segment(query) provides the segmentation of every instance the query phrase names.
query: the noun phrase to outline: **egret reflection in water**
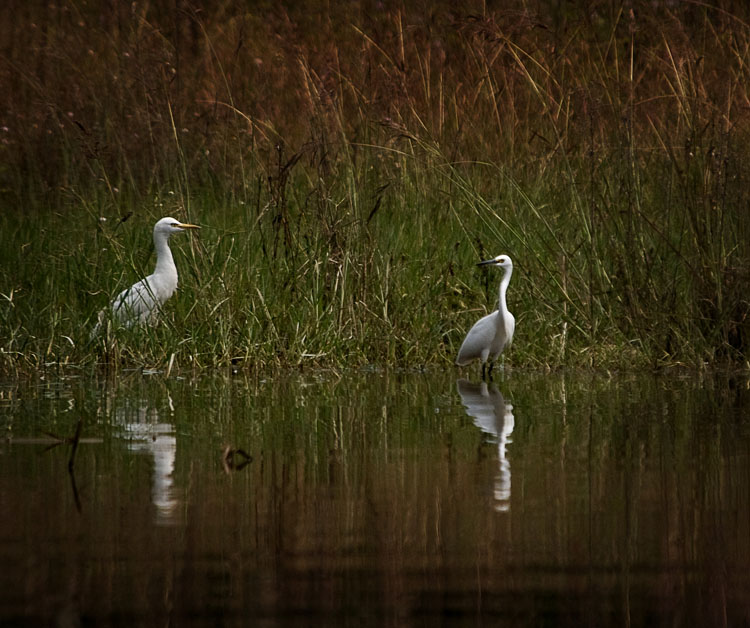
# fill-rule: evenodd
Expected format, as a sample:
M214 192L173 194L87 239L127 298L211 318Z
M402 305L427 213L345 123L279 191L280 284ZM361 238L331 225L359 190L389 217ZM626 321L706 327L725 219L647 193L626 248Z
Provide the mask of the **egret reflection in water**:
M474 423L481 431L490 435L495 438L498 446L498 462L499 468L494 487L495 507L497 511L506 511L510 510L511 484L511 472L510 463L506 454L506 446L511 443L511 436L514 426L513 406L505 402L504 398L495 385L488 386L485 380L478 384L460 378L457 382L457 389L467 413L473 419Z
M174 424L162 421L158 410L143 399L125 400L123 405L118 406L115 412L115 421L123 430L122 437L128 441L129 451L148 454L153 458L153 471L151 499L156 509L155 520L156 525L170 525L176 523L180 501L173 477L177 447Z

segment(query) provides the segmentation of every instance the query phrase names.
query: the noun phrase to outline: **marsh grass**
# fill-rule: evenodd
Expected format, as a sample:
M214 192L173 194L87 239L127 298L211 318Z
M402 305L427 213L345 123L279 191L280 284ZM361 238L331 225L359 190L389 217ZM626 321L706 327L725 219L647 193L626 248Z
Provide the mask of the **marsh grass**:
M507 252L516 264L508 302L517 319L517 337L506 363L523 367L586 366L636 368L678 364L699 368L719 364L747 366L750 241L748 143L750 8L652 3L636 12L608 3L586 3L586 12L540 1L492 11L479 6L458 12L441 3L359 12L277 6L239 14L231 4L173 13L160 5L122 5L105 18L79 5L26 5L14 27L3 26L3 97L0 242L0 368L11 371L62 363L99 363L157 368L396 365L449 365L467 328L495 305L499 275L475 268L479 259ZM201 223L199 236L172 238L181 284L155 328L111 331L94 343L86 339L99 311L117 292L153 270L151 227L165 214Z

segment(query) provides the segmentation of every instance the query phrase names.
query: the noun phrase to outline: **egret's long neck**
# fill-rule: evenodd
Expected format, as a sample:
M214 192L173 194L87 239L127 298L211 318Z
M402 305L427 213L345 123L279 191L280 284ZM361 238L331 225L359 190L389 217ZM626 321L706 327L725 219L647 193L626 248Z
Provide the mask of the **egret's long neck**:
M168 235L162 233L154 234L154 243L157 259L154 274L161 275L168 274L172 274L176 275L176 268L170 248L168 244Z
M502 312L508 312L507 304L506 299L506 294L509 283L511 278L512 272L512 266L506 269L503 277L500 284L499 291L499 310Z

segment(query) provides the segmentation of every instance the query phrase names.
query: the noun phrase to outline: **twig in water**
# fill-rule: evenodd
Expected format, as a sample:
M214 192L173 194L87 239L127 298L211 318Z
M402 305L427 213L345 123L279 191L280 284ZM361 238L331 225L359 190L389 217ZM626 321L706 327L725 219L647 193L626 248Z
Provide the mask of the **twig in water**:
M242 449L240 448L233 448L230 446L226 446L222 456L222 464L226 473L229 473L233 471L239 471L252 462L253 458ZM235 461L235 455L242 458L240 462Z

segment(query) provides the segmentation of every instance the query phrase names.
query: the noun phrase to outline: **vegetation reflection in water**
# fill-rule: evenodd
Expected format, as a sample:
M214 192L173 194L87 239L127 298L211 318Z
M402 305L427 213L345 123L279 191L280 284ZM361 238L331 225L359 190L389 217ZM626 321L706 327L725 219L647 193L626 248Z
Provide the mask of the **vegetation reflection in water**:
M9 436L0 451L0 498L8 515L0 519L0 546L6 567L0 576L0 619L23 626L72 616L87 622L127 625L140 622L241 625L263 617L281 625L303 625L311 621L357 625L474 624L479 618L514 624L596 624L735 623L750 614L750 464L750 428L747 381L728 378L689 379L511 374L488 384L455 379L453 372L429 374L291 374L269 379L204 377L193 380L134 374L116 381L69 378L0 386L0 412ZM71 474L65 473L72 446L49 436L69 437L83 424Z

